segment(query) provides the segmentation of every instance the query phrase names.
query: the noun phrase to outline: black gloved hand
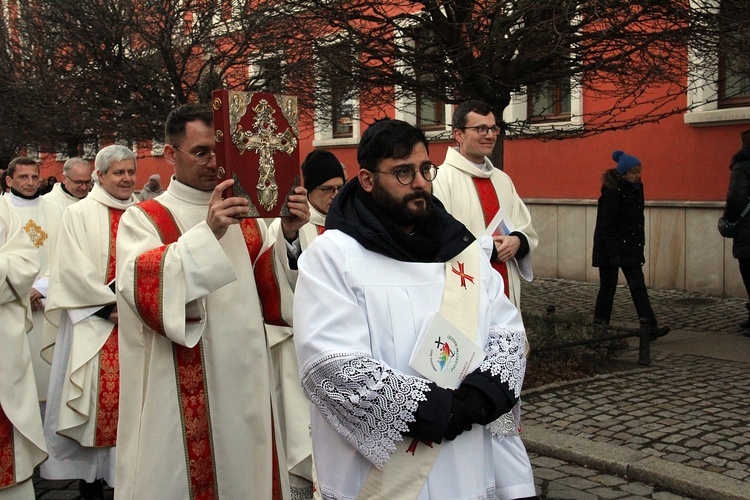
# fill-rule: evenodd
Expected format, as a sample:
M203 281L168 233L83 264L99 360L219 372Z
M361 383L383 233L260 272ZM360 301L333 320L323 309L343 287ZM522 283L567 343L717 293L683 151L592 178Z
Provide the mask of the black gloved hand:
M466 417L473 423L477 423L484 426L494 420L491 415L494 410L494 406L489 397L480 390L472 386L462 385L453 392L453 398L461 400L464 404Z
M450 441L454 440L460 434L471 429L472 425L470 418L470 412L467 406L462 400L458 399L454 396L451 403L451 412L449 420L444 432L443 438Z

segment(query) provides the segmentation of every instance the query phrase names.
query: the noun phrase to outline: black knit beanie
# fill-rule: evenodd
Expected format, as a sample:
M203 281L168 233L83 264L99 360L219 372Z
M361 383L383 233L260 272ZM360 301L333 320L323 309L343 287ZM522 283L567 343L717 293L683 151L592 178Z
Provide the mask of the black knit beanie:
M345 181L345 179L343 167L334 154L325 150L316 149L309 153L302 164L301 167L305 189L309 192L329 180L338 177Z

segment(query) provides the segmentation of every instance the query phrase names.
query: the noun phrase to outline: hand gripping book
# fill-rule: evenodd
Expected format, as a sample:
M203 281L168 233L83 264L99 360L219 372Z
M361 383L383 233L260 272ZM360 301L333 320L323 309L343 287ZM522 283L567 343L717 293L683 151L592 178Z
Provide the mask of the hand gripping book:
M295 96L233 91L223 89L212 92L212 104L214 115L214 134L218 176L221 181L232 178L236 183L224 193L225 197L237 196L247 198L250 210L247 217L268 218L289 215L286 198L299 183L300 164L299 159L299 134L297 100Z

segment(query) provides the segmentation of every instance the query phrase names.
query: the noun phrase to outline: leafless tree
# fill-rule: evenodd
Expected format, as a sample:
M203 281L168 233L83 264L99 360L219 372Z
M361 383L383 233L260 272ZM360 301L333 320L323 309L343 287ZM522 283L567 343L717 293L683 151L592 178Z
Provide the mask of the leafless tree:
M130 143L163 138L163 123L169 111L176 105L190 101L208 101L211 90L225 86L259 90L263 83L248 75L248 61L259 52L258 44L265 36L260 22L267 17L264 1L253 2L253 7L220 0L46 0L42 2L29 2L11 22L12 47L16 54L15 60L9 62L21 81L33 88L34 102L29 102L28 120L35 124L34 134L25 141L39 141L42 146L80 155L83 144L98 141L120 141ZM1 94L0 109L13 104L14 96Z
M429 0L420 2L404 0L46 0L42 2L12 2L21 13L2 20L12 25L2 26L0 66L5 78L0 79L0 133L0 154L30 140L76 154L84 143L96 140L144 141L162 137L162 123L171 108L180 103L206 99L217 87L292 93L299 97L302 114L334 104L349 96L358 96L364 114L353 117L368 122L387 114L396 99L422 99L451 105L473 97L491 103L499 119L515 94L543 95L550 90L580 89L598 105L584 107L584 127L544 131L543 139L588 135L655 121L686 110L685 94L694 83L685 76L691 55L700 54L699 63L714 69L720 61L734 68L750 68L747 52L750 5L746 0ZM526 120L502 122L504 135L540 130ZM502 144L500 140L492 160L502 166Z
M720 10L715 0L427 0L423 1L395 0L384 2L372 0L291 0L284 2L284 26L292 27L296 43L313 49L316 59L324 66L330 89L356 89L364 104L372 108L387 107L396 98L420 97L452 105L473 97L492 104L499 119L515 93L539 93L555 87L582 89L587 96L597 98L598 105L584 109L585 127L571 131L530 128L528 120L501 123L505 134L522 131L526 134L544 130L543 139L583 136L660 120L688 108L684 96L693 82L686 77L690 53L706 54L701 63L716 66L717 57L745 57L743 68L750 68L746 58L750 4L741 0L722 0ZM349 50L325 51L325 46L333 39L345 43ZM502 166L502 141L498 141L493 160ZM318 88L318 97L335 97Z

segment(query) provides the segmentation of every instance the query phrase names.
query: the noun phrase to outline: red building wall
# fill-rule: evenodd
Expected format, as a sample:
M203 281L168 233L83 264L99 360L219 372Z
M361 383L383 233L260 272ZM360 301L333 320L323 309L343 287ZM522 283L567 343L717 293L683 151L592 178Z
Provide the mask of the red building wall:
M618 148L639 158L644 165L643 178L647 200L676 201L724 201L730 172L728 168L730 158L740 147L740 132L750 128L749 124L695 127L684 124L682 115L675 115L655 124L639 125L627 130L605 133L584 138L545 141L529 138L513 138L505 140L505 170L513 179L522 198L573 199L594 199L599 196L601 175L606 169L615 167L610 154ZM138 152L137 189L141 189L151 174L157 173L161 175L163 185L167 185L173 172L161 156L151 157L149 148L141 148ZM349 178L356 174L358 167L356 160L356 146L327 147L345 164ZM313 148L312 123L301 123L300 154L301 161ZM429 144L431 160L439 165L443 161L446 149L455 143L443 141ZM62 164L48 155L42 166L42 176L54 175L61 180Z
M606 170L615 166L610 154L618 148L639 158L643 165L643 180L647 200L712 201L724 201L730 172L728 167L731 156L740 148L740 133L748 128L748 124L724 126L694 127L684 124L682 115L676 115L656 124L644 124L625 131L612 132L581 139L569 139L558 141L542 141L530 139L505 140L505 171L512 177L521 196L525 198L561 198L584 199L599 198L601 174Z

